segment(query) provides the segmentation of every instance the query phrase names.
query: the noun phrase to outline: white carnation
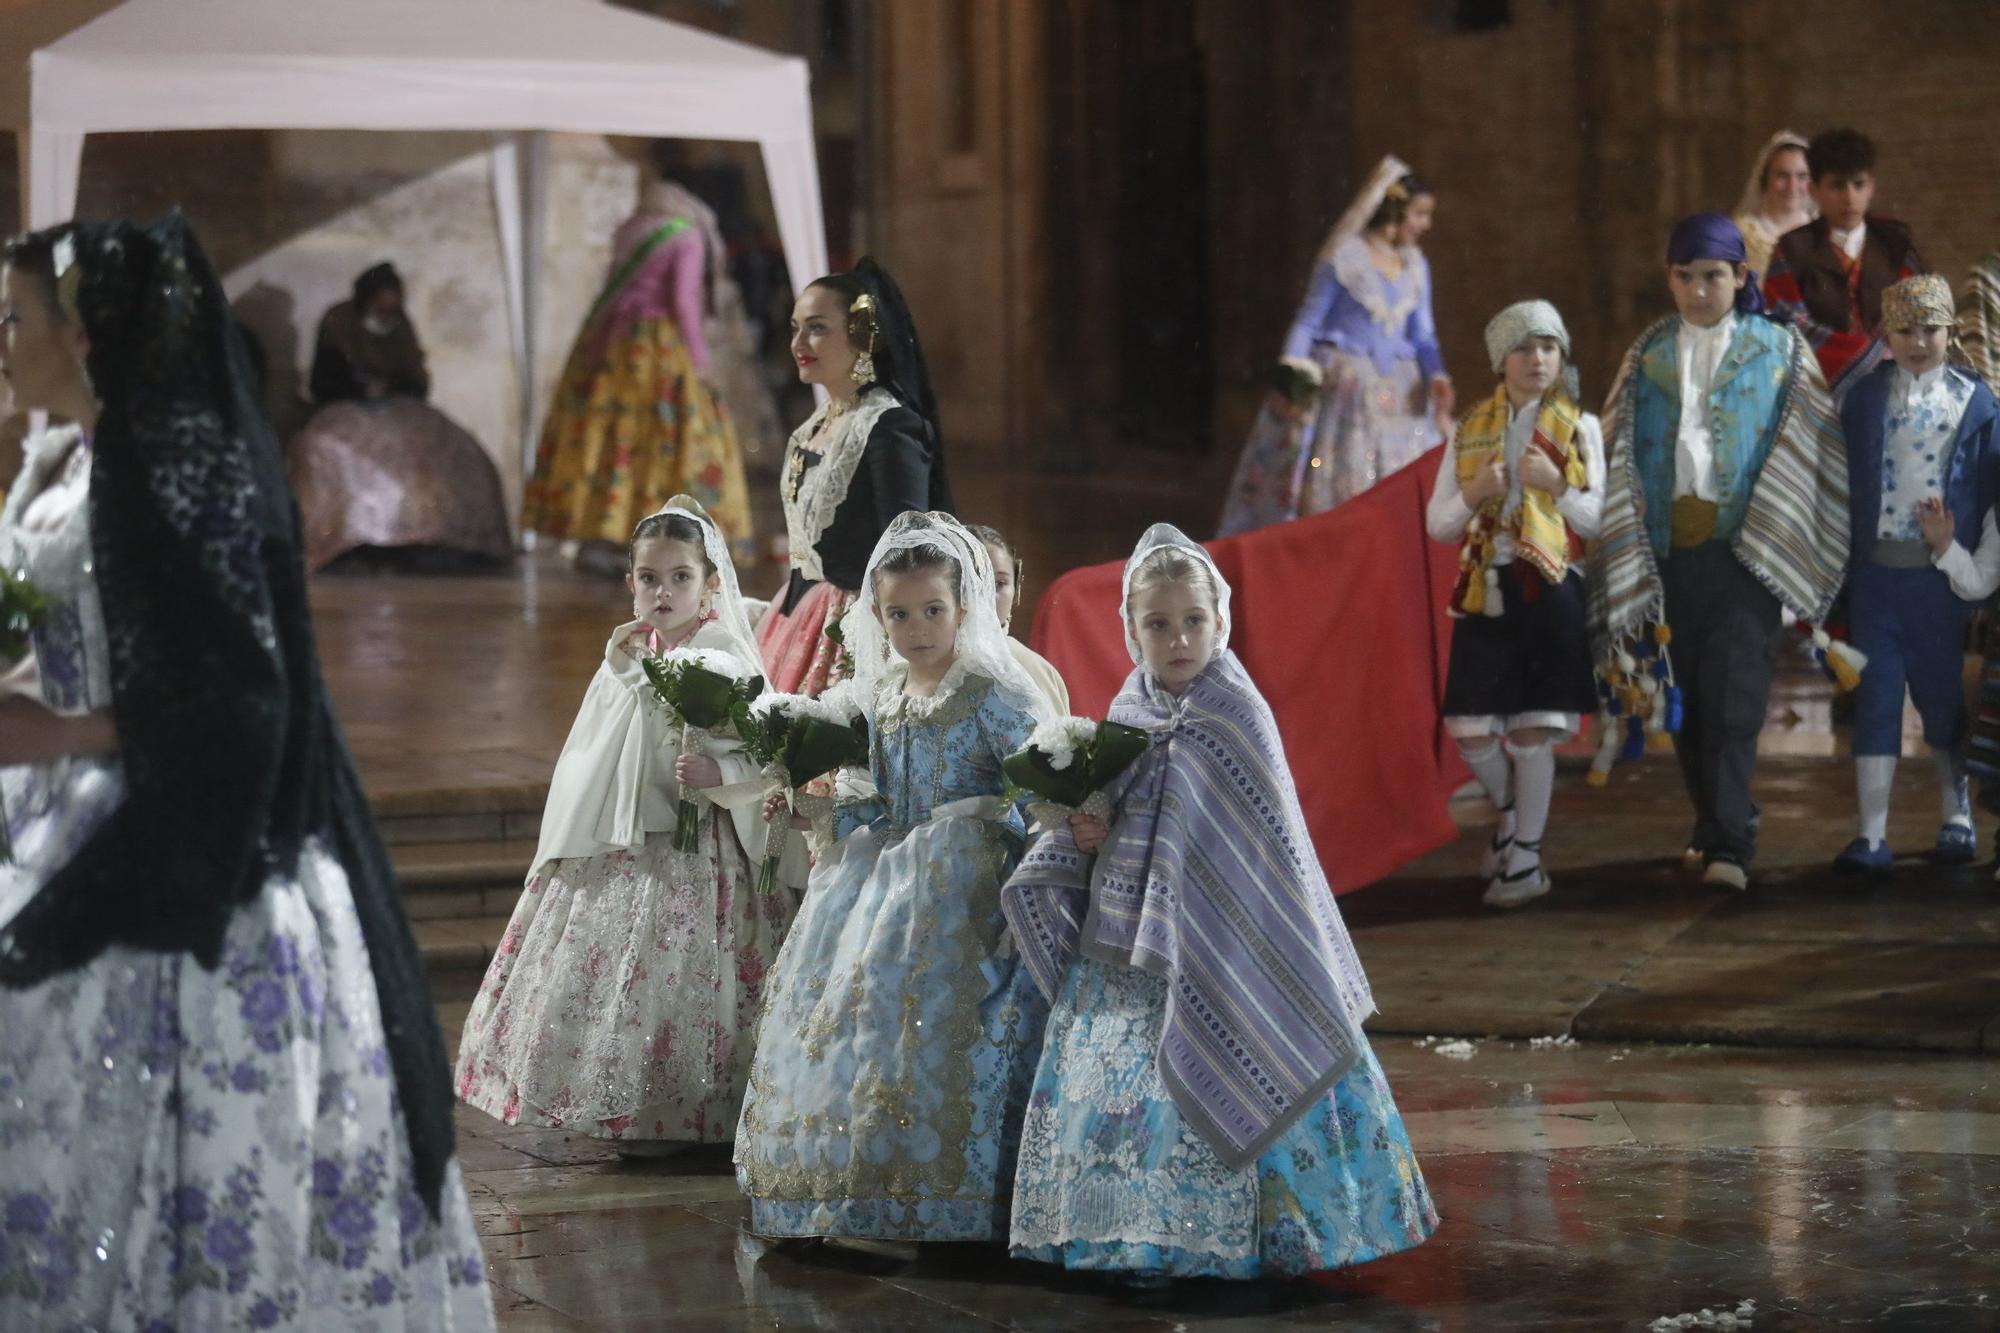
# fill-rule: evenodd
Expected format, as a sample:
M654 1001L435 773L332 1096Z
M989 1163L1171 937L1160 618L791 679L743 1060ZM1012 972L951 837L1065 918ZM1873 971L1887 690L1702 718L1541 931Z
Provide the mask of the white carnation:
M750 702L747 710L752 718L762 720L774 711L793 719L818 719L838 725L851 725L860 715L860 710L853 700L853 695L844 682L817 698L793 693L765 692Z
M1098 723L1076 715L1046 721L1038 725L1028 738L1027 746L1047 756L1051 770L1059 772L1067 769L1073 761L1077 750L1089 744L1095 735Z
M712 648L679 647L660 655L657 659L663 667L670 668L683 665L691 665L733 680L744 681L760 674L735 654Z
M803 696L767 690L748 703L747 712L751 718L762 721L775 711L788 715L796 715L797 705L806 701Z

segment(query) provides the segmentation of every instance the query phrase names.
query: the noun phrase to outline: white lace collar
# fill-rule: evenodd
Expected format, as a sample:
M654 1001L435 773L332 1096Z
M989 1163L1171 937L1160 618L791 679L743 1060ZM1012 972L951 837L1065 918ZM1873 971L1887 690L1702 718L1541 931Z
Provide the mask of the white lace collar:
M840 419L818 463L804 470L795 489L791 479L796 457L831 412L831 404L822 405L790 437L781 471L780 484L790 550L790 566L815 582L826 578L816 545L831 524L850 487L877 421L899 403L890 392L877 386L864 391L853 408Z
M905 693L908 679L908 665L899 659L884 676L878 690L878 714L892 707L898 710L905 721L918 722L928 720L959 698L971 683L988 679L972 660L961 656L948 669L930 696L915 696Z
M1365 239L1358 235L1346 238L1335 248L1332 259L1335 274L1348 294L1367 310L1372 320L1387 333L1399 333L1425 296L1428 283L1426 262L1421 250L1414 246L1398 247L1404 268L1399 278L1391 279L1374 264Z

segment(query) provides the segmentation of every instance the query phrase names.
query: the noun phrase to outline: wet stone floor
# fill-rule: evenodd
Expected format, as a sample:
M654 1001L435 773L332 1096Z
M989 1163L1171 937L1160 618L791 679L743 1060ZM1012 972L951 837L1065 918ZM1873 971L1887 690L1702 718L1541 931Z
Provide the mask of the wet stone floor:
M1469 1059L1441 1056L1415 1039L1378 1038L1377 1051L1400 1098L1443 1224L1421 1249L1318 1280L1268 1284L1182 1283L1160 1294L1127 1294L1096 1280L1007 1260L996 1246L937 1247L906 1266L767 1244L750 1235L723 1148L661 1163L624 1164L601 1145L559 1132L503 1129L476 1112L461 1112L462 1153L505 1329L1145 1330L1338 1328L1364 1330L1645 1329L1667 1316L1752 1309L1755 1329L1986 1329L2000 1327L1994 1245L2000 1237L2000 1081L1985 1058L1684 1047L1531 1047L1525 1042L1480 1043Z
M1853 884L1826 871L1852 816L1845 762L1801 755L1764 764L1765 852L1749 894L1708 891L1676 868L1685 815L1670 760L1653 760L1599 790L1565 775L1548 844L1557 887L1547 898L1508 914L1479 906L1477 809L1460 841L1342 902L1382 1010L1370 1027L1443 1221L1432 1241L1412 1252L1319 1279L1269 1284L1186 1283L1144 1296L1006 1257L998 1247L938 1246L905 1265L767 1244L750 1235L724 1148L637 1165L578 1135L505 1127L461 1109L464 1164L506 1329L1171 1331L1184 1328L1397 1330L1650 1329L1686 1314L1697 1328L2000 1330L2000 895L1989 865L1944 872L1909 856L1888 879ZM1920 852L1936 829L1929 765L1911 762L1900 780L1891 842ZM454 1033L465 1006L444 1006Z
M1852 833L1853 780L1822 684L1794 669L1774 699L1757 783L1765 827L1752 890L1740 895L1704 889L1676 867L1689 816L1671 758L1653 757L1594 790L1565 770L1545 843L1555 891L1511 914L1483 909L1475 876L1486 813L1467 804L1461 839L1342 903L1382 1009L1370 1029L1444 1221L1419 1250L1316 1280L1265 1284L1190 1283L1143 1296L1006 1258L997 1247L939 1247L904 1265L766 1245L748 1234L724 1147L650 1165L621 1162L606 1146L562 1132L511 1130L462 1108L461 1157L505 1327L511 1330L1087 1330L1647 1330L1672 1317L1749 1311L1751 1329L2000 1330L2000 894L1989 865L1943 872L1920 859L1936 831L1936 788L1914 737L1899 779L1890 841L1905 856L1891 877L1858 883L1833 878L1826 866ZM329 668L372 790L484 781L543 782L622 593L532 564L518 581L405 580L393 598L339 579L317 584ZM458 689L466 659L489 663L490 689ZM440 995L448 1035L463 1024L464 993Z

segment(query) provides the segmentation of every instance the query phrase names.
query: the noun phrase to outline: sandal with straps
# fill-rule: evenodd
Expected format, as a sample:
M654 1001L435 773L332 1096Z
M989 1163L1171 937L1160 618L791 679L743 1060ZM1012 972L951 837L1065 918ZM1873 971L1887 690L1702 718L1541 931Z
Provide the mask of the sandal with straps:
M1499 832L1500 824L1497 823L1482 862L1481 877L1490 881L1496 879L1503 871L1506 863L1508 850L1513 846L1515 840L1511 833L1503 837ZM1504 822L1513 811L1512 804L1497 810L1500 821Z
M1548 893L1553 883L1540 862L1541 842L1537 841L1515 840L1516 849L1532 854L1535 858L1532 864L1524 868L1499 875L1493 879L1483 897L1485 904L1497 908L1514 908Z

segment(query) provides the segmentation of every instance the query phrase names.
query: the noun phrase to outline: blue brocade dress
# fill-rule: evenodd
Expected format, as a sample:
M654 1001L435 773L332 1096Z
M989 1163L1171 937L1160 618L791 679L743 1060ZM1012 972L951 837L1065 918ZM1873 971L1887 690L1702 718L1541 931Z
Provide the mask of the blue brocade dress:
M805 901L767 981L766 1004L737 1140L738 1175L760 1234L940 1241L992 1240L1005 1236L1020 1117L1039 1051L1046 1004L1003 939L999 891L1023 849L1020 816L1001 799L1000 760L1026 742L1034 719L997 698L990 680L955 666L933 698L909 698L893 676L881 694L870 760L879 797L838 809L835 848L813 871Z

